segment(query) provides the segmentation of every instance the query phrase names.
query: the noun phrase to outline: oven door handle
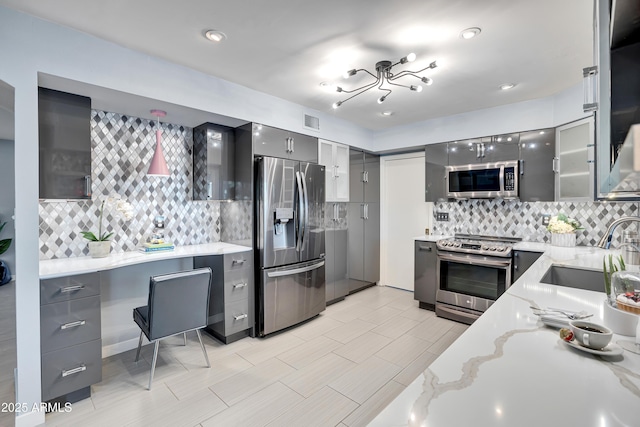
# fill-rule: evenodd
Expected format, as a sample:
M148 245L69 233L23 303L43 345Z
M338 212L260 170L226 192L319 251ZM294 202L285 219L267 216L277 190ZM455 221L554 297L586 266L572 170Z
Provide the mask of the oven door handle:
M510 258L503 261L488 260L483 257L475 257L471 256L463 257L459 257L454 255L438 253L438 257L440 260L457 262L482 266L500 267L505 268L509 268L511 264L511 260Z

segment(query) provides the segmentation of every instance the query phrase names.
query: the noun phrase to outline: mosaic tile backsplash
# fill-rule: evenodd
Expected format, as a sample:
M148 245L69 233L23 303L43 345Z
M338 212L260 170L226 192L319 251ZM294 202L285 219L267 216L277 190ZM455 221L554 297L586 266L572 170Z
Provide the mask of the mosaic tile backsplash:
M93 197L91 201L42 201L39 206L40 226L40 260L88 255L87 242L81 235L81 231L97 231L99 205L107 196L117 194L132 204L136 216L126 223L118 219L113 212L105 211L103 223L108 231L114 232L112 252L132 251L144 241L153 228L153 220L156 215L165 215L165 236L179 246L221 241L222 223L220 201L192 201L192 128L161 122L163 151L172 175L168 178L150 177L145 175L155 147L156 121L96 110L91 111L91 120ZM230 221L226 224L232 230L243 232L243 225L234 228Z
M594 246L612 221L623 216L639 216L638 203L628 202L523 202L512 200L495 199L491 200L475 199L453 202L443 202L434 204L433 234L449 234L462 233L499 236L519 237L526 241L549 243L551 235L541 223L542 214L556 215L561 212L579 221L585 229L577 231L577 245ZM449 222L435 221L435 211L449 212ZM613 246L620 245L622 231L616 231L614 235ZM625 229L623 224L619 230Z

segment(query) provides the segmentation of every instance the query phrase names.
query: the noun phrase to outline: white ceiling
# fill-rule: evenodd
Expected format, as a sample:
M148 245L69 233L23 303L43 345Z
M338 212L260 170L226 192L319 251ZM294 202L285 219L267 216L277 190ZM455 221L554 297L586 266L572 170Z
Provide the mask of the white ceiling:
M192 0L181 2L169 0L104 1L68 0L0 0L0 5L19 10L212 75L322 111L328 112L367 128L377 130L443 116L548 96L579 83L582 77L581 69L592 64L592 27L593 5L591 0L322 0L235 0ZM347 102L338 110L332 110L331 104L345 97L325 92L318 86L321 81L339 82L346 90L366 82L366 75L357 75L353 82L341 80L341 73L352 68L365 68L375 73L374 64L381 60L396 60L413 51L418 58L408 69L420 69L437 59L439 68L423 73L435 82L420 93L397 87L381 106L375 102L382 93L374 89ZM228 39L223 44L213 44L202 37L206 29L218 29L227 33ZM459 37L460 31L469 27L482 27L482 33L474 39L464 40ZM513 90L499 91L499 85L510 82L518 84ZM382 110L394 111L391 117L381 117ZM415 84L418 79L406 78L407 84Z

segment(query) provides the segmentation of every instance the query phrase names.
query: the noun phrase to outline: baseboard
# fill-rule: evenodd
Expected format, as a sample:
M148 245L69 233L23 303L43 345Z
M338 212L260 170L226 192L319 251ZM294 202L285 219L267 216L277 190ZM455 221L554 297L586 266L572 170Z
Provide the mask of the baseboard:
M30 412L24 413L15 418L15 427L35 427L40 425L45 422L45 412L34 411Z
M134 338L129 340L120 342L102 347L102 358L104 358L118 354L128 351L132 349L136 349L138 345L138 338ZM149 342L143 337L143 346Z

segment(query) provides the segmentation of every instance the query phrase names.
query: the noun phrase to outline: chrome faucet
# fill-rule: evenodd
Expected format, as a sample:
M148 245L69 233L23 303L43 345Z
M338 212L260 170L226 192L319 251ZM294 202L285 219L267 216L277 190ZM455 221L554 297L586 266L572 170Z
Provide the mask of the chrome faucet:
M613 234L618 225L623 223L636 222L640 222L640 217L634 217L628 216L626 217L622 217L617 219L610 224L606 232L597 244L598 247L606 249L609 249L611 242Z

